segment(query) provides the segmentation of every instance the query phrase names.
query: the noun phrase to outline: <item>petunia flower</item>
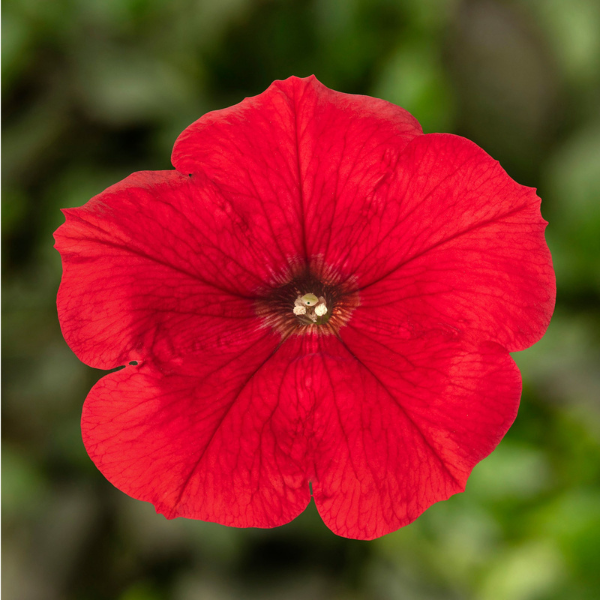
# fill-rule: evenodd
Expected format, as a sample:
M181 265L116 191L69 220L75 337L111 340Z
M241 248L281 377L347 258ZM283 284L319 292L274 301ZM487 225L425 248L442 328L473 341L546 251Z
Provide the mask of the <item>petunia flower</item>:
M515 183L498 164L474 143L452 134L423 134L419 123L405 110L382 100L331 91L316 80L292 77L233 107L206 114L180 134L173 151L173 171L135 173L78 208L65 210L66 222L56 231L56 246L62 256L64 272L58 296L58 312L65 340L83 362L100 370L126 366L103 377L86 398L82 418L83 441L92 460L111 483L134 498L151 502L166 518L187 517L241 527L273 527L289 522L305 509L312 496L325 525L341 536L370 540L410 523L432 504L463 491L472 468L495 448L516 417L521 390L520 373L508 353L529 347L543 336L555 304L555 280L535 190Z

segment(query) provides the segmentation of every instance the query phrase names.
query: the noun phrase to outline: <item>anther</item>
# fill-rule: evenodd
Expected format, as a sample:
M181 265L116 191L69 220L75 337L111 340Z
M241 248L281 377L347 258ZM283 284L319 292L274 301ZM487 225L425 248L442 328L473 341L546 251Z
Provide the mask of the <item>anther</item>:
M317 305L314 310L315 316L316 314L319 318L327 313L327 308L325 304L326 303L322 303Z

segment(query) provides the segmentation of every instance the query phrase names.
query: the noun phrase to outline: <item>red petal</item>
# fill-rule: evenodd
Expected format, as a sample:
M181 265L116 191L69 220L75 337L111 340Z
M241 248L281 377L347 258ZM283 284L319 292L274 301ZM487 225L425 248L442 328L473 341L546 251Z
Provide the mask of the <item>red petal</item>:
M520 392L520 375L507 353L494 343L478 347L438 337L384 345L348 325L345 343L334 337L293 336L276 350L272 339L256 338L244 353L235 350L183 362L125 368L102 379L87 398L82 419L83 438L90 457L113 484L135 498L152 502L167 517L185 516L237 526L270 527L288 522L304 509L309 500L308 479L312 481L316 504L326 524L335 532L346 537L369 539L388 533L412 521L431 504L462 490L473 466L492 451L515 418Z
M342 354L324 349L322 356L304 356L303 372L325 384L316 392L314 457L316 464L313 492L318 509L325 523L337 534L351 538L370 539L389 533L411 522L432 504L463 490L473 466L493 450L516 417L521 388L519 372L507 352L496 344L473 345L439 336L430 336L403 342L391 337L386 344L361 333L351 322L345 330ZM299 377L301 393L310 386Z
M226 348L198 359L127 368L104 377L90 392L85 404L82 419L83 439L90 457L113 484L135 498L152 502L157 510L169 518L181 516L241 527L272 527L288 522L304 510L311 497L305 472L306 452L305 424L307 415L296 396L281 388L281 381L292 368L288 349L278 362L268 360L277 349L278 336L264 335L252 338L247 349Z
M528 347L543 335L553 311L556 289L551 257L544 238L545 223L539 211L540 201L534 190L515 183L496 162L472 142L458 136L433 134L416 137L400 157L393 175L384 181L373 195L358 203L344 203L343 215L334 227L323 228L319 237L325 241L319 250L329 264L342 265L358 279L362 308L372 320L372 328L385 328L414 333L434 329L468 332L476 339L496 341L512 351Z
M284 81L276 81L263 93L232 107L207 114L185 130L175 143L172 162L181 173L205 173L227 197L246 203L262 215L270 228L270 243L278 247L283 261L296 258L299 248L305 257L314 257L321 243L313 234L328 228L338 216L342 225L346 204L356 201L361 202L385 175L407 143L422 131L416 119L403 109L380 99L334 92L312 77L302 79L292 77Z
M259 228L250 211L224 200L211 183L200 177L188 178L174 171L136 173L97 196L81 208L66 210L66 223L56 231L56 246L63 258L63 277L58 296L58 311L65 339L81 360L97 368L113 368L131 361L184 355L191 352L214 352L261 326L252 307L256 289L273 277L265 257L270 248L251 242L260 238Z

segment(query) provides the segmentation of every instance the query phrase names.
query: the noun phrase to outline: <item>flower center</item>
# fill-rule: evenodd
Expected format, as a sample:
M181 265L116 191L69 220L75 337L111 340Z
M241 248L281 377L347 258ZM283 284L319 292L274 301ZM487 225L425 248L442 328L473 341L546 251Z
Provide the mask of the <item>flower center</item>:
M328 319L328 311L325 297L322 296L318 297L312 293L308 293L301 296L299 295L294 302L293 314L298 318L299 322L306 324L324 324Z
M359 304L358 293L352 289L349 278L342 281L341 276L335 276L322 266L316 274L305 268L282 277L270 287L262 292L255 304L256 311L265 323L283 335L294 333L302 334L312 332L322 334L337 333L339 327L348 321L352 312Z

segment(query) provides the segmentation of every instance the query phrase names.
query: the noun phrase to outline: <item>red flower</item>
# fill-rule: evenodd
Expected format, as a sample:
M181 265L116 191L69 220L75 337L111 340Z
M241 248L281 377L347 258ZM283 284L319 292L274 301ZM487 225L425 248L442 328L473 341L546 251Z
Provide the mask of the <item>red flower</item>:
M273 527L290 521L306 507L312 494L323 520L337 535L365 539L381 536L411 522L432 504L463 490L473 466L495 448L516 417L521 387L519 372L507 352L527 348L543 335L554 307L555 281L535 190L517 184L480 148L460 136L423 133L417 121L403 109L378 99L333 92L313 78L276 81L268 90L233 107L208 114L182 132L172 153L176 171L135 173L77 209L65 210L66 222L55 234L65 269L57 301L64 338L81 360L98 369L129 365L104 377L90 392L82 413L83 440L91 459L114 485L135 498L152 502L166 518L189 517L236 526Z

